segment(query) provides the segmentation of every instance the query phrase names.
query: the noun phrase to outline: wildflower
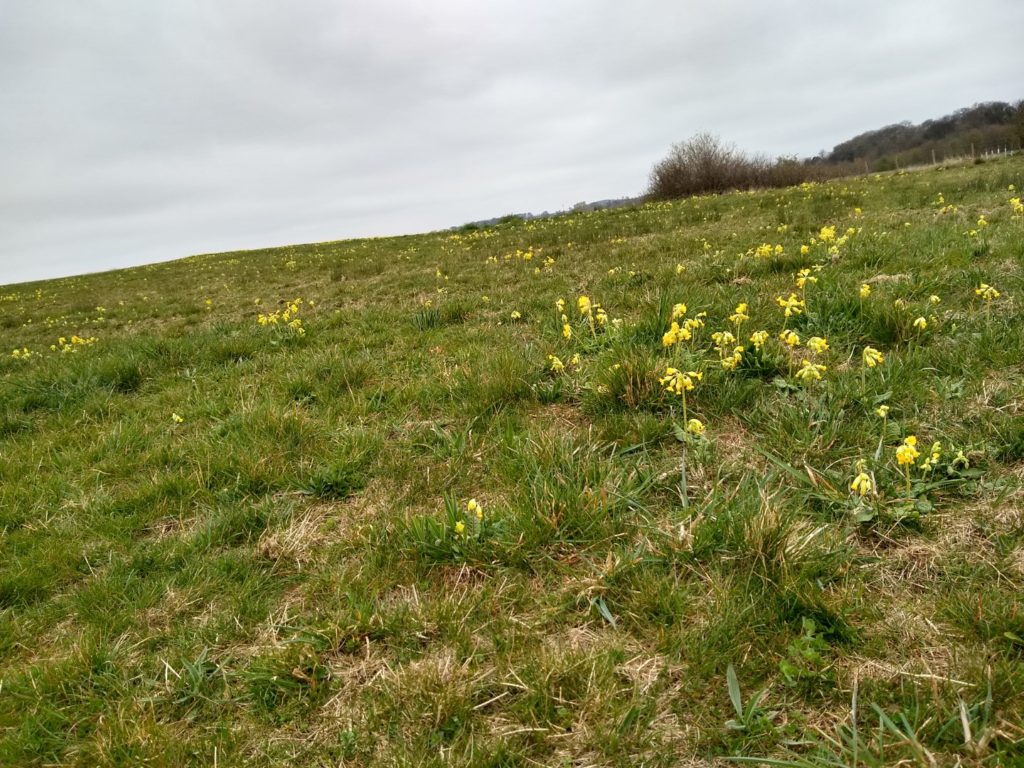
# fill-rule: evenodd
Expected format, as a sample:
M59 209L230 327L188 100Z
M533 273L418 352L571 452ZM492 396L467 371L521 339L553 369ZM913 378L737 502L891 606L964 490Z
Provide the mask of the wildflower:
M922 332L926 329L928 324L926 319L922 316L917 317L913 323L913 327Z
M809 339L806 343L807 347L817 354L821 354L829 350L829 346L827 341L825 338L814 336Z
M483 508L474 497L467 502L467 511L471 514L475 516L477 520L483 520Z
M884 355L879 351L872 347L868 346L864 348L862 355L862 359L865 366L869 368L874 368L879 364L884 362Z
M460 520L456 522L454 529L456 534L460 536L464 533L466 527L463 521Z
M565 302L564 298L559 298L556 302L556 308L559 314L564 314L565 310Z
M859 289L859 294L861 299L865 299L869 297L871 293L871 286L867 283L862 283Z
M827 243L834 241L836 237L836 230L835 226L831 226L827 227L822 227L819 234L819 238L822 242Z
M675 268L675 273L678 275L682 274L685 270L685 266L678 262Z
M873 488L873 484L870 476L862 470L861 470L849 485L850 490L863 497L872 492Z
M736 346L730 356L723 357L720 362L724 370L735 370L738 366L742 359L744 348L743 346Z
M695 382L701 381L703 377L703 372L693 371L683 372L671 367L666 368L664 377L659 378L659 383L662 384L667 392L681 396L687 391L692 391L695 387Z
M754 346L755 350L761 351L765 343L767 342L769 335L767 331L762 330L754 332L750 337L749 340Z
M803 255L808 255L810 251L810 246L806 244L804 244L800 246L800 254Z
M891 408L887 405L879 405L875 410L875 414L881 418L886 419Z
M859 218L862 214L862 209L859 207L855 207L854 210L854 216Z
M522 316L520 312L516 310L515 310L511 312L510 317L512 321L516 321L520 320Z
M571 340L573 334L572 329L568 322L563 323L562 332L563 337L567 340Z
M1014 216L1024 216L1024 204L1019 197L1013 197L1009 201Z
M919 466L925 473L930 472L938 463L941 457L941 453L942 447L940 442L935 442L931 447L928 457L922 460Z
M574 366L578 366L580 364L581 360L579 353L574 353L570 360L570 365Z
M913 465L916 460L921 454L916 447L917 441L916 437L912 435L905 438L904 442L896 449L896 458L899 465L904 466Z
M172 411L171 418L175 424L179 424L184 422L184 418L177 413Z
M691 332L704 327L705 323L704 319L707 315L707 312L702 312L692 318L688 318L684 323L684 327Z
M803 291L808 283L818 283L818 278L811 275L811 271L809 268L805 268L796 273L795 280L796 287Z
M984 301L988 302L997 299L1001 296L1001 293L994 287L984 283L980 283L979 287L975 291L976 295L980 296Z
M586 316L591 313L592 305L588 296L580 296L577 302L578 310L581 315Z
M686 432L693 435L698 436L703 434L705 430L705 425L699 420L695 418L690 418L686 424Z
M686 315L687 310L687 306L683 303L678 303L673 306L670 319L674 321L679 319Z
M730 331L720 331L712 334L711 336L716 348L720 353L724 353L724 346L735 344L736 340L735 336Z
M937 305L941 302L941 298L939 296L935 295L931 295L930 297L929 295L929 302L933 305Z
M805 306L805 302L797 297L795 293L790 293L789 298L777 297L776 302L783 310L786 319L794 315L798 315L802 313Z
M786 345L792 348L800 346L800 337L793 330L785 330L779 333L779 339Z
M984 215L980 215L977 221L977 227L982 228L987 227L989 224Z
M742 323L750 319L746 313L748 308L748 306L746 302L738 304L734 313L729 316L729 320L736 325L738 330Z
M894 302L894 306L897 310L901 310L905 309L907 305L905 300L901 298L897 298Z
M805 382L812 381L820 381L822 377L822 373L827 370L826 366L814 363L808 360L803 360L800 370L796 372L795 377Z
M669 330L663 336L663 346L668 347L672 346L681 341L686 341L692 339L692 334L689 328L685 327L680 327L677 322L673 321Z
M605 310L601 306L596 306L596 309L594 317L598 325L602 327L606 326L608 320L608 316Z
M563 372L565 368L564 364L558 357L549 354L547 358L550 371L557 374Z

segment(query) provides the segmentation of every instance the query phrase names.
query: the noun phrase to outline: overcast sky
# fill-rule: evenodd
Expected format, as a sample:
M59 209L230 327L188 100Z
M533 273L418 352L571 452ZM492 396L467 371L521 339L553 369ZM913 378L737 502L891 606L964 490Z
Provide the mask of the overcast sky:
M125 266L207 252L437 229L511 212L553 210L590 200L641 193L651 167L673 143L705 129L752 151L807 156L862 131L905 119L921 121L979 101L1024 99L1024 3L1019 0L894 0L758 2L710 0L605 1L347 0L0 0L0 284Z

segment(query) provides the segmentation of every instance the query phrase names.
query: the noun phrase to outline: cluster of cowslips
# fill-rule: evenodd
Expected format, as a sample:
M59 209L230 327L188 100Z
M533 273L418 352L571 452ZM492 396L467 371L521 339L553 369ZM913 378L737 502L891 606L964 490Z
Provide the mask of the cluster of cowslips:
M73 334L70 338L64 337L59 337L56 344L50 346L51 352L72 353L76 352L79 348L95 344L99 340L95 337L81 337Z
M724 370L734 371L742 360L745 349L743 345L736 345L737 338L729 331L720 331L712 334L711 338L714 343L716 351L718 351L720 364Z
M260 313L257 318L258 324L263 327L282 327L290 329L296 336L304 336L306 332L302 319L298 316L301 307L304 302L302 298L296 298L287 304L286 308L265 314Z
M27 360L36 355L29 348L25 347L21 348L16 348L11 352L11 357L17 360Z
M1011 207L1012 214L1016 217L1024 217L1024 204L1022 202L1020 197L1014 197L1009 199L1009 204Z
M701 312L691 318L685 318L688 310L686 304L676 303L673 307L670 319L670 328L663 334L662 341L663 346L667 348L684 341L692 341L696 333L705 326L706 312Z

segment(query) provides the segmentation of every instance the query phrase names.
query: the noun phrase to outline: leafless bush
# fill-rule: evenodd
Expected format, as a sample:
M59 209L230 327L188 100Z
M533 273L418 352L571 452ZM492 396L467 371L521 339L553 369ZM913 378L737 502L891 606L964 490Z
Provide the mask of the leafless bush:
M760 155L750 156L730 145L726 145L717 137L707 133L701 133L684 142L674 145L669 155L657 164L651 172L648 195L659 200L744 189L789 186L812 180L819 180L849 173L849 168L832 167L800 161L795 158L780 158L774 161Z

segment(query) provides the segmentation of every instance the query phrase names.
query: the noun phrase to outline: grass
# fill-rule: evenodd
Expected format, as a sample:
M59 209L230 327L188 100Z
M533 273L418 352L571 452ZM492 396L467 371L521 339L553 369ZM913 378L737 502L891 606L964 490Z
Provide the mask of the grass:
M1024 222L1006 201L1024 186L1024 158L501 224L489 229L193 257L176 262L0 289L0 325L5 347L0 376L0 765L699 765L704 764L994 766L1024 762L1024 336ZM785 320L802 342L791 351L776 338L784 319L775 298L795 292L794 272L818 264L801 312ZM736 370L724 369L711 341L741 301L748 304ZM658 383L668 366L702 373L686 404L705 431L686 431L681 400ZM707 313L694 341L663 347L675 303L688 305L680 323ZM894 452L912 434L921 454L907 476ZM581 294L608 312L605 324L576 308ZM820 381L797 379L803 359L826 366ZM874 486L862 499L849 486L861 468ZM865 345L884 354L880 366L863 368ZM746 339L760 328L770 333L760 353ZM975 293L982 282L1001 292L989 303ZM821 242L821 228L834 226L843 243ZM807 351L810 336L827 338L827 352ZM560 297L572 337L563 336ZM679 489L684 454L688 493Z

